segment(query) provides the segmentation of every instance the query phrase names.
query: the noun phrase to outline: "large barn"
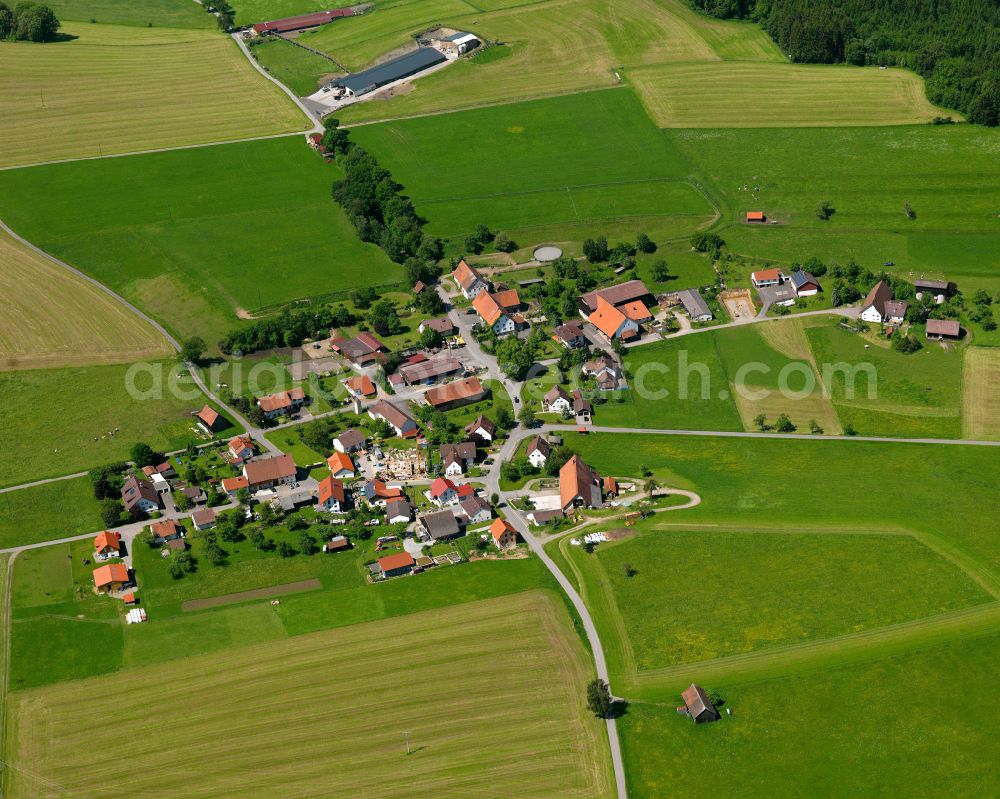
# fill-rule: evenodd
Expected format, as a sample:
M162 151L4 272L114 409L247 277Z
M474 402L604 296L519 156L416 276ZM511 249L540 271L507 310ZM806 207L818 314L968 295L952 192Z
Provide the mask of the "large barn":
M447 60L444 54L434 48L421 47L415 50L376 66L337 80L333 85L342 87L348 96L360 96L397 81L415 75Z

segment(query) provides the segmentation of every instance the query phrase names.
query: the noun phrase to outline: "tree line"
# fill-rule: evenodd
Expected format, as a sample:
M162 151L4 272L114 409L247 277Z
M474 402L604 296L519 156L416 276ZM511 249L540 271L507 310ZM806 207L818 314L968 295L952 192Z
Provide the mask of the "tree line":
M283 311L280 315L256 320L228 333L219 343L220 349L226 356L237 352L246 353L275 348L300 346L307 338L326 338L331 327L351 326L358 319L346 306L339 305Z
M895 0L690 0L696 8L716 17L756 20L793 61L808 63L846 63L858 65L896 66L911 69L924 77L930 101L962 112L971 122L991 126L1000 125L1000 4L993 0L910 0L904 4Z
M55 39L60 23L52 9L45 5L32 2L20 2L13 9L0 1L0 39L40 42L51 41Z

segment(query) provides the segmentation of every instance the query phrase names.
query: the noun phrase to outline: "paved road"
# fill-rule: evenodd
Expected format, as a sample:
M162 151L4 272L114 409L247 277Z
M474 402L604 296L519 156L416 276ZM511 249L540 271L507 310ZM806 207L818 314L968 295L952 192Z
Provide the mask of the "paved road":
M239 33L232 33L232 37L253 67L268 80L277 85L308 118L312 127L304 133L318 132L322 133L325 129L316 116L291 90L265 70L252 55Z

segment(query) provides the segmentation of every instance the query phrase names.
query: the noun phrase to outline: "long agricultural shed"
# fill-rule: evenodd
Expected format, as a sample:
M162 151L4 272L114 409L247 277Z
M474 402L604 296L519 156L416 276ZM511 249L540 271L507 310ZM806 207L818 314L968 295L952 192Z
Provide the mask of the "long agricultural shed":
M422 47L376 66L337 80L334 85L342 86L349 95L363 95L393 82L416 74L447 60L444 54L432 47Z
M348 17L362 12L361 7L351 7L322 11L286 18L258 23L253 25L254 32L258 34L273 33L283 33L321 26L337 18Z

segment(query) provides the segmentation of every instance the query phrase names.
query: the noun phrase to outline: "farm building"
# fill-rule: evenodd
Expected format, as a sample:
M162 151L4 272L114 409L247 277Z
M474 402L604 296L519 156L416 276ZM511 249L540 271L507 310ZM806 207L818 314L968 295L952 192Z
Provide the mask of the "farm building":
M472 306L485 324L498 336L507 335L516 331L517 325L513 316L506 313L494 295L484 291L477 294L472 302Z
M322 11L258 23L252 25L252 31L255 35L278 34L304 30L318 27L339 18L352 16L363 12L367 6L356 6Z
M376 575L386 578L400 576L407 574L411 572L415 563L413 558L408 552L401 552L380 558L375 565L373 571Z
M915 280L914 285L917 299L922 300L925 294L933 298L935 304L943 304L954 291L954 285L947 281L925 280Z
M332 513L344 513L347 509L347 494L343 481L331 475L320 481L318 487L318 506L320 510Z
M348 96L362 96L394 82L416 75L448 60L440 51L429 47L421 47L366 70L335 80L332 85L341 87Z
M488 389L482 385L478 377L472 377L461 380L457 380L447 384L430 389L425 393L424 398L429 405L437 410L445 410L476 402L486 397L488 393Z
M358 366L364 366L376 362L380 353L388 352L388 348L373 335L367 332L363 332L352 338L348 339L342 337L333 339L330 343L331 349L339 353Z
M749 224L758 224L766 221L766 217L763 211L746 211L745 221Z
M385 400L380 400L368 409L369 417L375 420L383 419L394 429L396 435L405 438L415 437L418 432L417 422L408 413L397 406Z
M119 533L115 532L103 531L96 536L94 540L94 551L99 558L118 557L121 553L121 538Z
M926 337L929 339L936 339L940 340L944 339L955 340L961 338L961 331L960 322L953 320L928 319L926 325Z
M909 303L905 301L893 299L886 302L884 306L884 314L885 320L890 324L897 325L902 323L905 319L906 314L909 308Z
M465 368L458 359L451 356L442 356L437 358L427 359L400 367L398 372L403 378L405 384L409 386L431 383L463 373Z
M623 312L602 298L597 299L597 309L587 318L607 339L612 340L617 338L624 339L629 339L634 337L638 334L639 326L635 320L631 319Z
M363 448L366 442L366 437L359 429L350 429L338 435L333 441L334 448L337 452L350 453Z
M462 259L458 264L451 274L451 276L461 290L464 297L470 300L474 299L480 292L489 290L490 284L477 270Z
M199 425L205 431L210 434L218 429L221 429L224 425L219 413L209 406L205 404L195 415Z
M780 285L784 282L785 277L779 269L775 268L758 271L752 273L751 277L753 284L757 289L761 288Z
M235 497L239 490L250 487L246 478L242 476L237 477L224 478L221 482L222 490L231 498Z
M540 436L535 436L528 445L526 451L526 455L527 459L532 466L540 469L544 467L550 454L551 449L547 440Z
M682 694L684 707L677 710L687 713L695 723L704 723L719 720L720 714L702 687L692 683Z
M459 536L461 532L456 517L450 509L445 509L422 515L418 521L426 536L432 540L445 540Z
M638 301L647 306L655 304L655 299L642 280L631 280L620 284L602 289L595 290L581 296L579 302L579 311L584 318L588 317L598 309L600 299L613 306L618 307Z
M126 479L121 490L121 496L126 510L132 513L148 513L158 510L160 506L160 498L158 493L151 482L133 475Z
M362 374L351 377L343 382L350 395L357 398L370 398L376 396L377 390L371 379L366 375Z
M904 320L909 303L893 300L893 290L886 281L879 281L871 290L863 302L861 307L860 318L865 321L873 323L889 323L898 324Z
M258 398L257 403L266 418L273 419L281 415L289 415L299 410L305 402L305 392L300 386L287 391L278 392Z
M818 293L820 289L820 285L816 279L812 274L801 269L799 269L790 275L788 279L796 293L797 296L812 296Z
M599 475L577 455L573 455L563 466L560 470L559 479L561 507L565 512L577 506L589 508L599 507L603 504L602 492L602 482Z
M204 530L212 528L216 525L216 514L213 508L208 507L195 511L192 515L192 521L196 530Z
M250 491L255 492L259 490L272 488L279 485L288 485L295 482L297 472L295 464L291 456L286 454L249 462L243 466L243 475L247 481Z
M480 39L473 34L466 32L457 32L438 40L437 45L440 50L445 53L456 57L467 53L481 45Z
M356 475L356 470L353 461L347 454L340 452L335 452L326 460L333 476L339 479L353 479Z
M465 431L467 435L484 443L491 443L496 436L497 426L493 421L484 415L480 415L475 420L465 427Z
M515 530L507 521L497 518L490 527L490 534L497 548L503 550L515 547L517 535Z
M93 572L93 578L96 590L104 592L111 591L118 591L131 582L128 567L121 563L102 565Z
M447 336L452 335L455 331L455 326L446 315L445 317L424 320L418 327L418 331L422 333L427 329L433 330L442 336Z
M692 321L699 322L710 321L713 317L712 311L700 293L694 289L684 289L677 293L678 298Z
M328 553L349 550L351 547L351 542L344 535L331 537L323 546L323 552Z

